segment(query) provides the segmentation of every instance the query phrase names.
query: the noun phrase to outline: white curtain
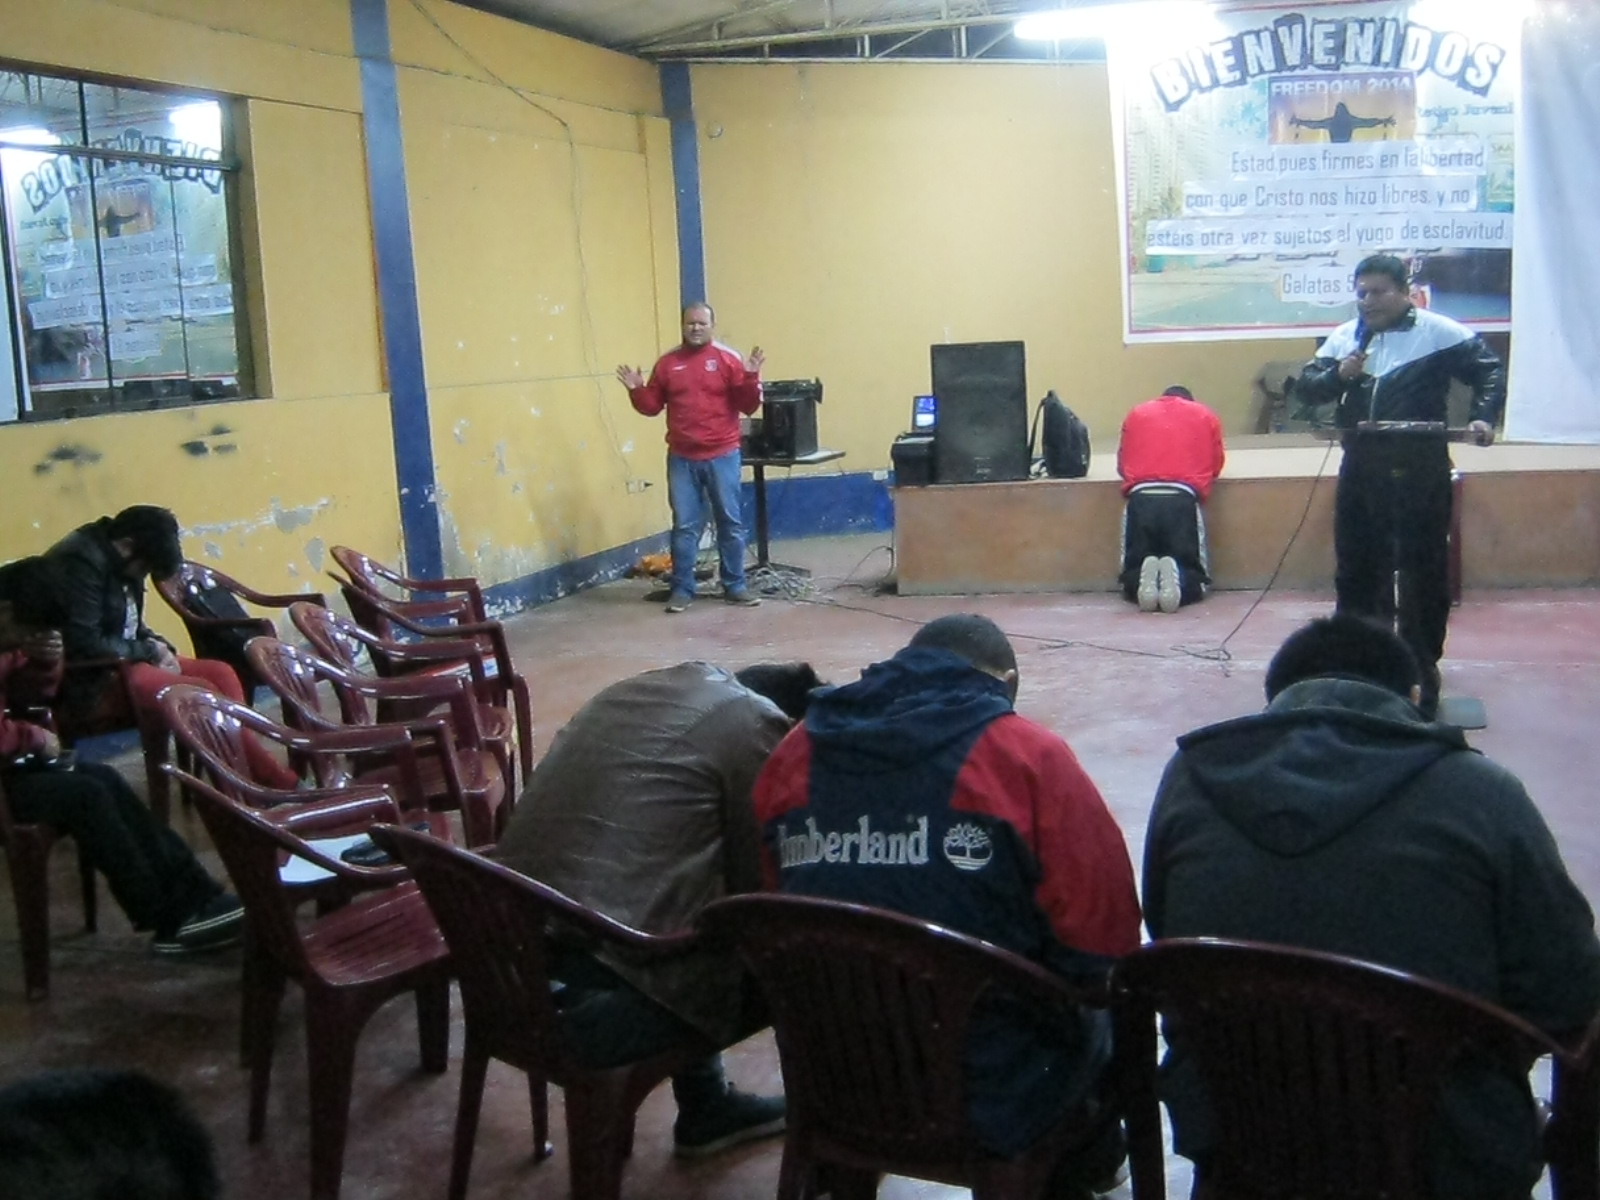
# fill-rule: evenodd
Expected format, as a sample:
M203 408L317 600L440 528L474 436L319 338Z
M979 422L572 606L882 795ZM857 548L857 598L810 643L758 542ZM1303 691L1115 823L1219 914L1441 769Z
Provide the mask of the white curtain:
M1521 102L1518 113L1512 304L1513 338L1505 433L1509 440L1560 443L1600 443L1600 214L1600 7L1587 0L1541 3L1524 28Z

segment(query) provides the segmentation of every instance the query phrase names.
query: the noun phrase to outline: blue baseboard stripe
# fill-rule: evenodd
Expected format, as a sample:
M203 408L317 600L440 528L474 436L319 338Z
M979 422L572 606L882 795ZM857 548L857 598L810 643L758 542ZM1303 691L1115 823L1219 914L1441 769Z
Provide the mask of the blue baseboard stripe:
M768 529L770 538L797 538L890 530L893 526L893 508L888 483L868 472L821 475L784 476L769 467L767 474ZM748 483L744 484L743 509L745 522L753 537L754 513L754 487Z
M485 601L491 616L497 617L549 602L567 595L620 578L644 555L667 552L670 535L664 531L655 535L538 571L526 576L485 588Z
M894 527L892 502L887 483L868 472L849 474L768 479L769 535L774 538L796 538L885 531ZM485 597L492 615L503 616L620 578L644 555L668 551L670 534L663 532L486 588ZM743 514L753 540L754 505L752 485L744 485Z

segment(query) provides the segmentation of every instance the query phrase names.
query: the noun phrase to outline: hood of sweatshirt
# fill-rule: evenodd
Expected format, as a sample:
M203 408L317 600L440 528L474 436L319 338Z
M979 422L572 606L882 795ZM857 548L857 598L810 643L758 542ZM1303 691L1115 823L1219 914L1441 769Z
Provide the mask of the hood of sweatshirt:
M1198 790L1225 819L1253 843L1275 854L1291 857L1310 853L1349 830L1443 756L1469 748L1460 730L1427 722L1407 700L1384 688L1355 679L1324 677L1301 681L1280 693L1263 713L1203 728L1179 739L1178 745Z

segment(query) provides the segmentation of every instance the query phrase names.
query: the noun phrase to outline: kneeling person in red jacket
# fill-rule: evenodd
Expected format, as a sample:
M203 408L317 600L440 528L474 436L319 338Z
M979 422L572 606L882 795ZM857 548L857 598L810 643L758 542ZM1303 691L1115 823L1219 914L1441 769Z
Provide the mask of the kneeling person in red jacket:
M1220 420L1183 386L1170 385L1161 396L1133 407L1123 422L1118 451L1118 468L1126 503L1123 517L1120 583L1125 598L1138 603L1141 610L1171 613L1204 597L1211 583L1202 506L1221 471L1225 457Z

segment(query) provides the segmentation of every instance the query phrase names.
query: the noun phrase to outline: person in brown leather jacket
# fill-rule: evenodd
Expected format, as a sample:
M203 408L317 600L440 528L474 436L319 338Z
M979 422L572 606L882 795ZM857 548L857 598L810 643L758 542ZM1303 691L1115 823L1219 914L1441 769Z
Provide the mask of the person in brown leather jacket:
M658 935L688 929L703 906L728 894L760 890L758 834L750 791L767 757L804 711L817 677L809 664L759 665L735 674L707 663L689 662L627 678L602 690L570 719L530 777L496 852L496 859L629 926ZM679 1113L674 1132L676 1154L699 1157L784 1128L784 1098L760 1097L733 1090L723 1074L720 1051L768 1024L758 997L733 955L703 951L666 963L638 964L609 952L558 948L552 974L562 983L556 1000L569 1036L595 1067L621 1065L682 1044L704 1047L706 1057L672 1080Z

